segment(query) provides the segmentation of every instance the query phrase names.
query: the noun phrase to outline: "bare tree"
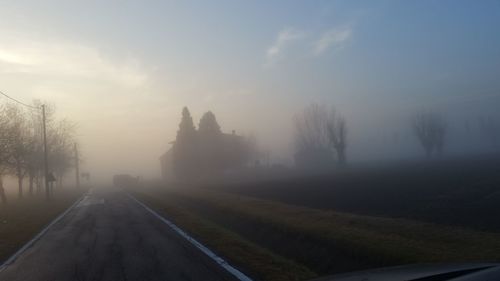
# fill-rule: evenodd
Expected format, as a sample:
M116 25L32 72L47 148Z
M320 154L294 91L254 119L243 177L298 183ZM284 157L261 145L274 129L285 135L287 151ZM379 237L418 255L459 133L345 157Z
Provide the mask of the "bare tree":
M447 125L445 120L442 115L435 112L429 111L421 111L413 116L411 123L414 133L420 143L425 151L427 157L431 157L431 156L435 151L439 154L442 153L444 147Z
M20 107L10 104L6 105L6 111L7 125L6 130L9 139L7 151L8 155L8 159L7 163L10 170L18 179L18 194L20 198L23 197L23 181L27 171L27 164L32 151L32 146L31 129L27 121L25 113Z
M294 116L294 120L295 134L294 138L295 146L295 161L297 165L306 168L324 168L332 164L333 159L329 141L327 128L328 120L328 112L325 107L314 103L305 108L301 114Z
M479 117L478 121L479 123L479 128L484 139L485 140L489 142L493 147L497 147L500 143L500 122L490 115L491 116L483 116Z
M6 107L3 104L0 108L0 198L3 204L7 204L7 199L4 188L3 183L3 178L6 173L8 169L9 151L11 145L10 142L11 140L9 136L9 132L8 119L6 115L7 111Z
M346 161L346 149L347 145L346 140L347 132L346 121L344 117L338 113L337 113L333 107L328 117L327 124L326 123L327 129L328 137L333 147L336 152L338 159L340 165L345 165Z
M302 113L294 117L295 133L295 145L296 151L295 156L296 164L315 167L330 166L336 157L339 164L343 166L346 162L347 132L346 119L332 108L329 112L325 106L316 104L312 104L306 107Z
M29 179L29 193L33 195L35 179L40 188L43 175L44 162L43 159L43 147L41 127L41 117L38 111L26 111L21 107L16 104L4 104L0 106L0 198L2 202L6 202L5 192L2 179L4 175L9 174L16 176L18 180L18 191L19 197L23 197L24 192L23 187L24 178L28 175ZM58 177L60 186L62 183L62 177L71 167L73 163L72 149L74 142L74 133L75 125L67 120L56 121L53 117L54 108L49 106L46 111L47 115L48 147L50 165ZM35 100L34 107L40 108L40 102Z
M30 154L28 155L28 159L26 167L29 183L29 194L33 195L34 191L35 181L39 182L39 178L41 178L44 163L43 160L43 142L41 138L41 133L38 128L36 122L33 127L33 132L30 137Z
M49 160L49 164L55 173L57 178L57 186L60 188L63 184L63 177L73 166L73 146L75 142L74 135L76 125L68 120L64 119L50 124L48 140Z
M295 140L297 145L304 148L308 147L321 148L327 148L329 144L328 141L328 137L326 129L327 127L328 113L325 107L314 103L304 109L303 113L294 117L294 122L296 133L296 138Z

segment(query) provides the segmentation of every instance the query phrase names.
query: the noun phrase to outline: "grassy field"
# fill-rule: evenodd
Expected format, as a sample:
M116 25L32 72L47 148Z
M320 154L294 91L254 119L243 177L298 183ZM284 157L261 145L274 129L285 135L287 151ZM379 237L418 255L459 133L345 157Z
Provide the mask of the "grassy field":
M0 205L0 264L4 261L24 244L40 231L52 220L72 204L80 197L83 191L69 190L57 190L51 201L46 201L44 196L27 196L22 199L11 199L7 205Z
M422 262L500 261L500 234L402 219L355 215L346 213L314 209L205 189L195 188L165 188L158 187L138 190L134 191L135 195L159 210L189 232L237 265L263 280L305 280L313 276L389 265ZM224 235L232 236L240 246L224 242ZM269 256L266 260L276 260L281 262L263 262L262 252ZM241 255L240 251L241 245L245 245L245 255ZM204 230L208 226L214 231L208 234ZM287 277L279 276L283 271L288 273ZM184 218L186 212L189 219Z

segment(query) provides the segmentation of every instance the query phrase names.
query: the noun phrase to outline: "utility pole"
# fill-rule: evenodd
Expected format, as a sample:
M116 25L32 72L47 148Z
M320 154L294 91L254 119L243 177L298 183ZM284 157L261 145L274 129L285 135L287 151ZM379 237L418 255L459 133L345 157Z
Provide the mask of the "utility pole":
M79 155L77 145L77 143L74 143L75 164L76 182L76 187L79 188L80 186L79 169Z
M45 175L44 180L45 178L45 182L46 200L50 199L50 189L48 176L49 172L48 161L47 140L46 133L46 117L45 106L46 105L42 104L42 110L43 128L43 132L44 152L44 171Z

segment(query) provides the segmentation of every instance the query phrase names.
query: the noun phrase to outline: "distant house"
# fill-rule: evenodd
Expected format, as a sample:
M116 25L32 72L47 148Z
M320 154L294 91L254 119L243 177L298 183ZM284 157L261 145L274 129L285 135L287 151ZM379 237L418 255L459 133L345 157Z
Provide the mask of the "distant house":
M164 153L160 156L161 175L163 179L172 179L174 178L173 165L173 144L171 148L170 148Z
M232 169L237 169L243 167L247 161L246 149L244 139L243 137L236 134L234 129L231 134L222 133L221 138L221 148L218 152L218 158L222 172ZM171 147L164 153L160 157L161 174L163 179L170 180L175 179L173 155L174 153L173 148L175 142L171 142Z

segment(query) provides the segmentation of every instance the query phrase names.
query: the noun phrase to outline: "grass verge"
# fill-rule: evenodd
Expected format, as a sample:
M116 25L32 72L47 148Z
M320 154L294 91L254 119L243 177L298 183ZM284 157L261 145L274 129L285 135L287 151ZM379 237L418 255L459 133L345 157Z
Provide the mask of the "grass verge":
M202 217L188 210L172 197L166 196L158 197L153 194L135 191L132 193L139 199L161 213L165 214L168 218L198 240L213 250L248 275L260 280L280 281L297 280L303 280L315 277L317 275L305 267L273 253L266 249L247 240L228 229Z
M46 201L44 196L38 196L26 197L22 199L12 200L5 205L0 205L0 265L23 245L32 238L56 217L71 205L81 196L83 191L77 191L59 190L54 196L51 201Z
M300 207L221 192L195 188L179 189L156 188L141 190L140 194L149 196L159 202L166 200L189 211L192 216L217 224L219 228L232 231L244 239L267 249L272 252L306 266L318 274L324 274L379 266L421 262L453 262L500 261L500 234L401 219L364 216ZM199 232L199 236L210 245L211 238ZM250 257L241 258L242 265L248 263ZM230 258L232 245L225 245ZM297 280L305 278L297 276ZM182 220L179 224L184 227Z

